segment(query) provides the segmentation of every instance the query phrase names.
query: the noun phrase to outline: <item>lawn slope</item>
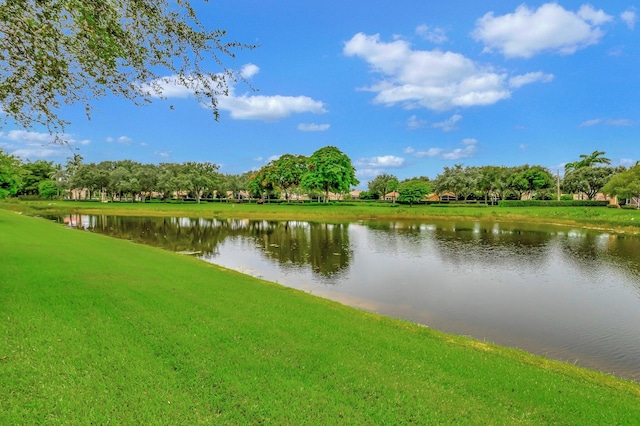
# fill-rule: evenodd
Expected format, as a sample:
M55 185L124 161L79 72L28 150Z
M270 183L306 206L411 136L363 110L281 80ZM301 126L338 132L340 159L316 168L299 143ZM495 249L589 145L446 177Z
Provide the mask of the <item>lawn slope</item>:
M0 210L0 424L50 423L141 424L305 424L401 424L405 423L528 424L632 424L640 418L640 386L601 374L463 338L442 334L427 328L370 314L166 251L62 227L46 221Z

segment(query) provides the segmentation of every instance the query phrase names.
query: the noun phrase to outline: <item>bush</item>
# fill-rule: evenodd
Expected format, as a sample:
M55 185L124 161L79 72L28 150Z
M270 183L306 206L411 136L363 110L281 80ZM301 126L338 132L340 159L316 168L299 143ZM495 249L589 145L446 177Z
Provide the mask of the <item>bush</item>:
M473 208L486 208L492 206L487 204L481 203L458 203L460 202L450 203L446 202L440 203L431 203L427 202L426 204L430 205L430 207L439 207L454 208L458 207Z
M628 204L621 206L621 208L626 209L633 210L637 210L638 208L637 204Z
M498 202L498 206L503 207L605 207L609 205L609 201L583 200L563 200L559 201L547 200L503 200Z

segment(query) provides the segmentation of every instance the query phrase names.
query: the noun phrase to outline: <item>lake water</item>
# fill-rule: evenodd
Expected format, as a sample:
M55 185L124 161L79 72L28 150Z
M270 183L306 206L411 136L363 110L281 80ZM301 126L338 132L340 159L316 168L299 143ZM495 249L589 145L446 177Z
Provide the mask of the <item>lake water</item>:
M298 221L269 221L97 216L75 215L55 219L68 225L181 252L194 252L204 260L369 311L424 324L435 329L521 349L548 357L603 371L640 382L640 238L603 233L575 228L503 223L443 222L387 222L317 223Z

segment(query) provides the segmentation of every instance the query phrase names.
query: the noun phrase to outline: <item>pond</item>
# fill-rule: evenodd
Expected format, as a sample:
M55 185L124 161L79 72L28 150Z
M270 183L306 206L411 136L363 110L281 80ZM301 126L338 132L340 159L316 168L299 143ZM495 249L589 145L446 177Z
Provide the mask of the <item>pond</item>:
M369 311L418 323L450 333L468 336L640 381L640 238L568 227L503 223L481 223L454 221L422 222L388 222L320 223L296 221L221 220L197 218L162 218L73 215L54 219L71 226L198 256L204 260Z

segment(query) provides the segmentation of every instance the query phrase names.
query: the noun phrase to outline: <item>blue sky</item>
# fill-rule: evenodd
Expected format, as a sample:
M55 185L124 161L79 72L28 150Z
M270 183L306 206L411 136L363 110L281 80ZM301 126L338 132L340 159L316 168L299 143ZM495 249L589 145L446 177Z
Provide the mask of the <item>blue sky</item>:
M221 165L221 173L240 173L257 168L284 153L309 155L323 146L334 145L351 157L364 189L368 180L380 173L392 173L402 179L415 176L435 177L444 167L459 163L470 166L538 164L554 170L595 150L603 150L614 165L630 165L640 158L640 61L639 24L640 3L631 1L584 2L498 1L361 1L237 0L229 2L193 0L206 26L227 29L230 39L260 45L257 49L238 52L237 58L225 60L226 65L244 75L257 92L241 82L234 85L228 98L220 99L220 122L186 91L166 85L168 98L140 108L125 100L111 97L97 100L90 122L78 106L60 112L73 123L66 128L74 150L49 144L51 137L44 130L4 127L0 136L0 148L30 160L44 159L63 163L75 151L84 157L85 162L130 159L144 163L210 161Z

